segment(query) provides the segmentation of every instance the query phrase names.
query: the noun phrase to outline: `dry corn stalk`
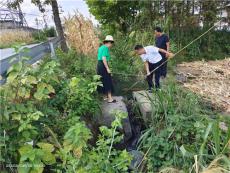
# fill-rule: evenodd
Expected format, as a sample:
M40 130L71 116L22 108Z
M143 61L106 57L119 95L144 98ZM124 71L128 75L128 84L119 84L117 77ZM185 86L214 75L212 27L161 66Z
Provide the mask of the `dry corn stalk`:
M230 113L230 58L227 58L223 60L211 61L208 62L200 61L179 64L177 67L177 73L180 75L186 76L187 81L186 82L182 84L187 88L188 88L194 92L199 94L203 96L211 102L215 107L223 109L225 112Z
M70 16L64 18L65 32L67 41L70 47L74 48L77 52L85 54L95 55L97 51L99 44L99 40L95 32L95 28L91 20L86 18L81 14L77 11L74 12L76 13L72 16L68 15Z

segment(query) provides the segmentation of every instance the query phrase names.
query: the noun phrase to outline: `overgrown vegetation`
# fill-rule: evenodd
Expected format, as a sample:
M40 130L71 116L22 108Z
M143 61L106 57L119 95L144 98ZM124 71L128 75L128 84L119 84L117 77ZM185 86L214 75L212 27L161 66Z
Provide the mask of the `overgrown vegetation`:
M32 35L35 41L40 42L47 41L47 38L50 37L56 37L56 32L54 28L52 26L51 28L47 28L36 32L33 32Z
M6 31L1 33L0 36L1 43L0 44L0 48L8 48L12 46L14 44L21 43L30 44L34 42L34 40L31 33L24 31L15 31L11 30L13 31Z
M227 121L224 123L229 124L229 120L222 118L214 117L218 119L210 119L209 114L213 114L204 106L201 99L192 93L185 90L174 84L168 84L164 89L155 93L151 99L152 108L153 112L148 125L140 140L139 148L148 152L148 172L154 172L166 167L172 167L181 169L185 172L196 171L194 164L200 172L204 171L207 168L211 161L218 157L223 157L223 169L230 170L229 165L230 161L228 157L229 151L226 146L228 145L229 141L230 130L224 131L219 128L219 121Z
M121 112L114 112L116 118L112 125L111 129L103 126L99 128L100 134L95 144L89 144L88 141L92 136L93 133L87 127L82 119L92 118L98 110L98 103L96 89L100 82L98 82L98 76L91 77L84 79L79 73L68 75L72 77L67 78L65 71L61 70L59 60L52 60L48 59L40 63L38 67L33 67L25 63L26 57L21 57L22 61L14 65L8 70L7 83L0 87L1 105L1 127L0 149L1 155L0 159L1 170L13 171L17 168L18 173L51 171L58 172L72 172L76 171L83 172L100 172L104 169L104 172L119 172L127 170L131 160L130 155L124 150L117 150L111 147L122 139L122 135L115 130L121 126L121 119L128 115ZM14 167L16 163L18 167Z
M87 1L91 11L102 24L101 28L95 32L91 22L77 14L73 17L67 18L66 22L70 46L74 49L64 54L60 49L56 51L57 59L44 58L37 66L28 65L25 61L29 58L20 57L21 61L15 64L8 70L6 83L0 87L0 170L5 172L34 173L46 172L113 173L128 173L132 157L125 149L118 149L113 146L123 140L123 134L117 129L121 129L121 120L129 115L123 112L114 111L115 119L109 128L104 126L98 127L94 121L94 117L100 115L100 98L96 92L97 86L101 84L96 73L96 47L99 43L99 38L104 38L105 34L114 34L115 44L111 51L111 66L114 82L118 93L128 97L132 90L141 90L145 89L143 64L137 56L132 53L133 46L138 43L146 45L154 44L153 30L156 25L162 26L171 39L170 43L171 51L176 52L188 43L205 31L218 20L218 7L222 7L226 3L218 1L208 3L203 1L101 1ZM223 117L206 105L200 97L181 87L173 80L174 76L170 75L164 83L162 90L153 93L150 99L153 111L148 123L143 124L144 130L139 140L138 147L145 155L142 161L148 164L137 165L135 172L160 173L226 173L230 171L230 118ZM170 61L168 70L172 70L175 64L182 61L191 61L199 59L214 59L223 58L229 54L229 32L223 29L211 32ZM33 35L38 40L43 40L48 36L55 35L53 29ZM204 28L199 27L199 22L203 18L204 22ZM219 128L220 123L224 123L229 127ZM45 5L40 1L36 1L38 5ZM197 9L200 16L194 14ZM138 112L132 112L132 115L136 116ZM58 5L55 10L58 15ZM132 86L136 81L138 85Z
M0 48L9 48L13 46L13 45L24 44L26 45L36 43L47 41L47 38L50 37L54 37L56 36L56 32L54 28L52 27L40 31L32 32L21 30L11 30L3 32L0 35L1 42L0 44Z
M230 50L228 41L230 38L228 20L229 22L229 7L227 6L229 2L225 1L203 1L197 0L187 1L183 0L179 1L163 1L159 0L151 1L108 1L98 2L100 1L86 0L90 11L102 25L103 33L106 34L120 35L122 34L126 36L134 31L143 33L141 34L144 38L146 34L150 34L151 44L155 44L154 35L154 28L158 26L162 27L165 33L169 35L171 42L177 45L178 50L203 33L217 22L221 20L221 22L216 24L217 27L211 32L182 52L179 57L177 57L178 62L185 61L183 60L190 61L205 59L207 60L212 59L222 59L227 56L229 56ZM141 38L138 43L144 41ZM222 15L227 12L227 16Z

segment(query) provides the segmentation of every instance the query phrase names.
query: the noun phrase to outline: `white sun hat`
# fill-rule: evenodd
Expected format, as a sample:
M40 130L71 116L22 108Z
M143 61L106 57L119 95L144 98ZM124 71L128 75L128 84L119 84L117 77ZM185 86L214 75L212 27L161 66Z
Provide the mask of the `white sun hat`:
M107 35L104 41L109 41L114 42L114 40L112 36L111 35Z

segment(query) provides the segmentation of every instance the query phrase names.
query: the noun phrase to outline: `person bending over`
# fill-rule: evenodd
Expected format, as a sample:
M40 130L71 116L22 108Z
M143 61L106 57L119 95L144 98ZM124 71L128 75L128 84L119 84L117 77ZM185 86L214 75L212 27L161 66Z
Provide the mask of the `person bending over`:
M144 47L141 45L136 45L134 48L136 53L139 55L144 63L147 75L147 80L149 88L149 92L152 92L153 86L153 72L155 75L155 87L156 89L160 88L160 84L161 70L160 68L156 69L159 65L160 66L162 58L161 54L159 52L165 53L169 58L173 57L173 54L163 49L161 49L151 45L149 46ZM154 71L152 70L157 69Z

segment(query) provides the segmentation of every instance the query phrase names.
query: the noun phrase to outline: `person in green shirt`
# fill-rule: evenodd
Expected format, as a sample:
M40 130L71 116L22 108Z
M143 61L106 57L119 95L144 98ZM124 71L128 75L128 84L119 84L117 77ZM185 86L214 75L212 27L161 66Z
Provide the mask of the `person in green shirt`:
M100 46L98 50L98 54L97 59L98 59L97 70L97 74L101 76L101 81L103 85L102 87L100 86L98 87L98 91L101 93L105 94L107 98L106 98L108 103L113 103L117 101L112 97L113 87L113 85L110 68L109 69L110 54L110 50L109 50L113 45L114 41L112 36L108 34L103 42L103 45Z

